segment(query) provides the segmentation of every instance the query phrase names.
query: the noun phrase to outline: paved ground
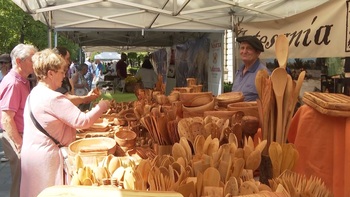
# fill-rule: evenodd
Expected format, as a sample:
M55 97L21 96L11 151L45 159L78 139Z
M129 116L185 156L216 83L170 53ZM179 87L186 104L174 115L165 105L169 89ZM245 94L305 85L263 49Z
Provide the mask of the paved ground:
M9 162L0 162L0 197L9 197L10 195L11 177ZM3 155L2 142L2 133L0 133L0 159Z

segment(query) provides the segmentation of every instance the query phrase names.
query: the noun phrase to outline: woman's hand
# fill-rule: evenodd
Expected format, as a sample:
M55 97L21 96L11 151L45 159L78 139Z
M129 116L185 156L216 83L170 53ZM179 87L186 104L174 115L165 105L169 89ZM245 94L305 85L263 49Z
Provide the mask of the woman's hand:
M104 112L107 111L109 109L111 104L109 100L105 100L101 99L98 104L102 109L105 109L103 110Z

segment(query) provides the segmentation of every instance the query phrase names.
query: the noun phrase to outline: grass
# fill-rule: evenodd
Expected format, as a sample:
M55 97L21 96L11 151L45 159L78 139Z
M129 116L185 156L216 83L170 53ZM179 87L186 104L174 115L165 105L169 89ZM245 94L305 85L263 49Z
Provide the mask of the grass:
M135 94L133 93L125 93L117 92L115 93L111 92L107 92L103 94L102 93L101 98L109 100L113 100L112 99L117 101L118 102L126 102L133 101L137 100L137 98Z

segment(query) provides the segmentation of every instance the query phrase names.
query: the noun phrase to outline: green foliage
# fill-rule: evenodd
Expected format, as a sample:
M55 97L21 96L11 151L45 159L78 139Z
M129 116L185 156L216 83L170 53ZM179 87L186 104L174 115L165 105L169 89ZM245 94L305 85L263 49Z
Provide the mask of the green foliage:
M48 47L48 27L39 21L35 21L32 16L26 13L14 3L10 0L0 0L0 53L10 53L15 46L20 43L32 44L40 50L44 49ZM79 52L79 46L70 40L59 34L58 39L58 45L67 47L71 54L71 59L77 59ZM53 37L50 39L53 40Z
M131 76L129 76L125 78L125 84L133 84L141 82L141 78L139 77Z
M116 92L118 93L106 93L101 95L101 98L108 100L115 100L117 102L128 102L137 100L137 98L135 94L133 93L129 93L123 92L125 93Z
M143 61L145 56L149 54L146 52L130 52L126 55L128 56L128 61L131 67L141 67L141 65Z
M101 53L99 52L92 52L90 55L90 60L93 60L94 61L95 54L96 55Z
M138 71L139 67L129 67L128 70L131 75L136 75L137 71Z
M231 92L232 90L233 83L231 82L224 82L224 93L227 92Z

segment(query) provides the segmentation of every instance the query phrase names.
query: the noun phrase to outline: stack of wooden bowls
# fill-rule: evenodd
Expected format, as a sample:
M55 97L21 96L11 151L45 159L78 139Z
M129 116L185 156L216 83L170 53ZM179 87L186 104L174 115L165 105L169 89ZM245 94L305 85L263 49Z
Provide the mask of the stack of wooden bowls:
M226 92L228 93L224 93L217 96L216 99L219 107L224 107L224 108L228 106L229 104L238 102L242 102L244 99L243 93L241 92Z
M258 108L257 106L257 102L255 101L251 101L253 102L239 102L228 104L227 109L230 111L241 111L243 112L245 116L253 116L259 118Z
M212 92L199 92L195 93L181 93L179 94L179 98L182 103L183 116L184 118L186 117L203 116L204 112L207 111L213 110L215 105L215 100L212 94Z

